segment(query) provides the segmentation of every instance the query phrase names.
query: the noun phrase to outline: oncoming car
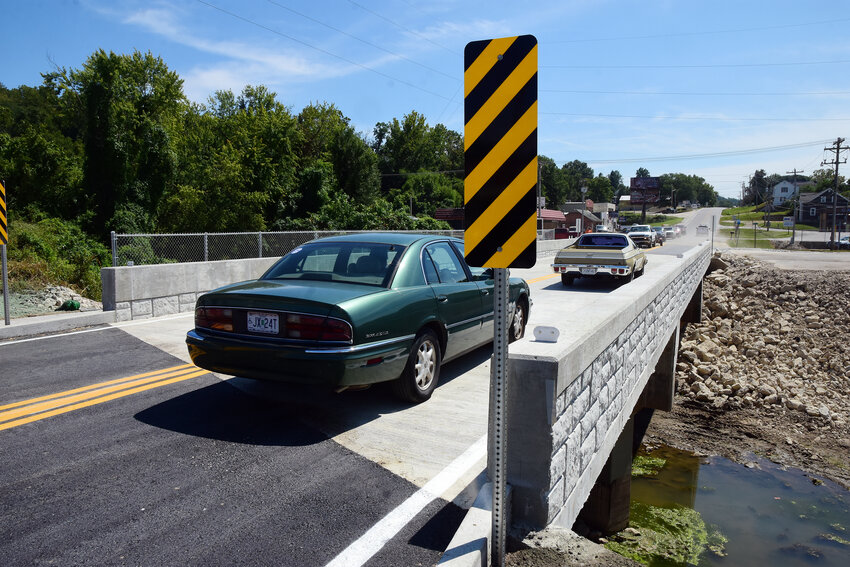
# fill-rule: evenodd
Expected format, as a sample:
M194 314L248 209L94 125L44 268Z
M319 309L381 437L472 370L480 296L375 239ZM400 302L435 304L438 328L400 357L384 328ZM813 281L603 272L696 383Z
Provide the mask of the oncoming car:
M571 286L576 278L585 277L612 277L630 282L635 277L643 274L647 261L646 254L626 234L604 233L590 233L582 235L575 243L558 251L552 266L554 271L560 274L563 286Z
M427 401L439 381L440 364L493 340L493 270L468 267L463 259L463 241L456 238L410 234L376 233L323 238L299 246L272 265L259 279L225 286L197 298L194 328L185 339L193 362L203 369L254 379L320 385L338 389L391 381L396 394L409 402ZM509 278L509 340L523 337L531 303L527 282L519 278Z

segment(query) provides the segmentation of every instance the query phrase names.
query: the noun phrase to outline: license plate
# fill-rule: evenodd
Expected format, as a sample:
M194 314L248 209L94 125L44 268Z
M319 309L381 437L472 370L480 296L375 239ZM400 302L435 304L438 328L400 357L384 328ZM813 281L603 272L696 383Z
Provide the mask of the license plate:
M251 332L274 334L278 334L279 330L279 319L278 314L257 312L247 312L247 330Z
M583 267L581 268L580 269L580 273L583 275L595 275L598 269L594 268L587 268Z

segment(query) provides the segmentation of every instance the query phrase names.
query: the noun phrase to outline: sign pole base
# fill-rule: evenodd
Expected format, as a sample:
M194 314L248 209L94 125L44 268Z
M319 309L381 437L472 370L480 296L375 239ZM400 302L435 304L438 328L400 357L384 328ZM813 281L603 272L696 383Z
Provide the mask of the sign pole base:
M5 325L10 326L10 301L8 283L7 258L7 246L5 245L0 246L0 257L2 257L2 279L4 302Z

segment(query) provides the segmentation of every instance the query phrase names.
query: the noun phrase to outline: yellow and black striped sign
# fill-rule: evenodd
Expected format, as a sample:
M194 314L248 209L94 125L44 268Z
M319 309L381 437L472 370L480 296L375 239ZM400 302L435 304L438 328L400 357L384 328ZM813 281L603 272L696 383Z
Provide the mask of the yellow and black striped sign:
M5 188L2 182L0 182L0 245L6 245L8 242L8 230L6 200L6 193Z
M465 222L465 256L470 266L498 268L531 267L536 263L537 213L536 193L537 173L537 86L538 54L536 37L530 35L471 42L466 45L464 56L465 121L464 134L465 156L464 208Z

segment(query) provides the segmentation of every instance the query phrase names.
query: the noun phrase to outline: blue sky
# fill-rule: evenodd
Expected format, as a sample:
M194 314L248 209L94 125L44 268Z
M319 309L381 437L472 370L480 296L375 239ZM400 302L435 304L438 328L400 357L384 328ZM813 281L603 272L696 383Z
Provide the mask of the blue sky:
M120 53L151 50L184 79L184 92L192 101L203 102L215 90L230 89L238 93L247 84L268 86L295 114L310 102L332 101L367 138L376 124L417 110L429 120L463 133L463 49L471 41L524 34L535 34L539 43L539 152L560 164L579 158L599 173L618 169L627 181L641 165L653 175L674 172L701 175L723 196L739 197L741 184L757 169L780 174L795 168L810 173L831 156L823 150L838 137L850 138L850 4L835 1L667 0L565 0L549 2L421 0L168 0L29 0L0 0L4 48L0 52L0 81L7 87L41 84L41 74L58 67L79 68L98 47Z

